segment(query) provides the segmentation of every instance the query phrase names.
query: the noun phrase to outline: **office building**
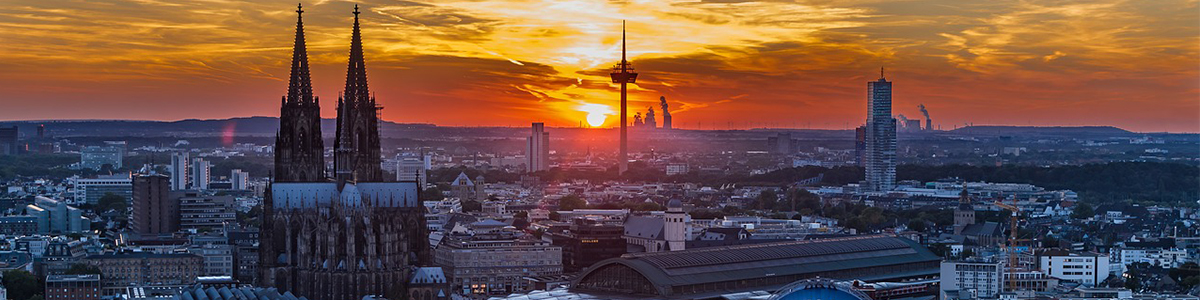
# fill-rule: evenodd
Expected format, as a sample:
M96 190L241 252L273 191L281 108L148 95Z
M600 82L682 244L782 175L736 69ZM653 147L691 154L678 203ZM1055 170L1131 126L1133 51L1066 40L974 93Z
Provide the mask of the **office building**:
M189 188L191 184L191 176L189 172L191 163L188 152L177 152L172 155L171 163L169 172L171 181L171 190L184 190Z
M1122 273L1128 271L1128 267L1132 264L1137 263L1145 263L1164 268L1176 268L1180 266L1188 260L1188 253L1187 249L1180 248L1175 244L1175 239L1165 238L1156 240L1128 241L1122 243L1122 247L1114 248L1113 251L1119 253Z
M624 225L608 223L587 219L574 219L568 230L557 232L547 232L546 234L554 245L562 248L562 257L563 269L568 272L575 272L585 269L598 262L606 259L618 257L626 253L628 246L623 236Z
M191 166L192 170L191 182L192 184L191 189L198 190L208 190L211 177L211 162L207 161L202 158L193 158Z
M188 248L188 252L203 257L203 267L201 272L201 276L227 276L232 277L234 274L234 255L233 246L226 244L207 244L200 246L195 246Z
M196 283L197 278L202 274L204 259L200 256L189 253L172 253L166 254L142 252L127 252L90 255L83 259L84 263L98 267L103 275L102 288L102 295L109 296L125 292L127 288L132 287L161 288L178 290Z
M859 126L855 128L855 166L865 167L866 147L866 129L865 125L863 126Z
M549 171L549 133L545 132L543 123L533 123L531 134L527 139L526 156L526 168L528 172Z
M970 298L997 298L1002 291L1005 278L1003 263L995 261L980 261L976 262L968 261L947 261L940 264L940 286L942 295L970 295Z
M45 288L44 299L94 300L101 300L101 282L99 274L86 274L84 275L49 275L45 280Z
M561 247L551 245L551 243L539 240L524 240L513 238L482 238L477 235L475 238L463 237L454 237L444 241L434 252L434 263L444 269L449 280L451 288L469 297L489 296L498 296L530 290L531 286L521 278L561 274L563 269Z
M123 168L124 151L122 148L113 146L88 146L81 149L81 161L80 166L87 169L100 170L103 166L108 165L112 171Z
M192 192L173 192L172 201L179 204L179 229L186 230L202 230L217 231L222 229L227 224L236 222L235 197L227 195L223 196L203 195Z
M417 182L419 186L423 189L427 184L428 177L427 173L430 167L431 156L427 154L413 153L399 153L396 158L397 162L396 177L397 181L406 182Z
M98 204L100 199L108 194L113 194L127 200L132 198L132 174L125 173L117 175L106 175L98 176L98 178L80 179L75 180L75 201L89 204L94 206Z
M865 155L864 159L866 176L864 187L866 191L877 192L886 192L895 189L896 147L896 121L892 116L892 82L888 81L882 76L876 81L868 82L868 116L865 128Z
M0 234L14 236L21 236L30 235L38 233L38 222L37 217L25 215L15 215L13 216L6 216L0 217Z
M1089 287L1093 287L1107 279L1110 274L1110 261L1108 256L1094 253L1071 252L1064 250L1048 250L1037 253L1039 270L1050 276L1064 280L1077 282Z
M177 200L171 197L169 177L161 175L142 175L134 178L134 193L132 205L133 211L131 225L135 232L143 234L163 234L172 233L179 230L180 215L179 204Z
M61 234L82 232L90 229L90 220L82 216L82 211L74 207L69 206L64 202L40 196L36 196L33 203L25 207L27 215L34 216L37 221L38 232L42 234L49 234L54 233Z
M20 148L18 143L19 131L17 126L8 127L0 128L0 155L16 155L20 153Z
M670 163L665 166L665 171L667 176L685 174L689 173L690 169L688 163Z
M249 173L241 170L242 169L232 169L230 177L230 189L235 190L250 190L249 181Z
M255 282L258 275L259 245L260 239L258 230L227 230L225 233L228 239L227 244L233 246L234 279L242 283L251 284Z

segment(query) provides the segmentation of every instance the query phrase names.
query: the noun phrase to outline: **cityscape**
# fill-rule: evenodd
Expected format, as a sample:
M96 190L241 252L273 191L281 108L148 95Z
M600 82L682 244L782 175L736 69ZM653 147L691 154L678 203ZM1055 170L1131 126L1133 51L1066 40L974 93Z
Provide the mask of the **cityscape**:
M458 300L710 299L715 300L1200 299L1200 43L1200 4L1195 1L1068 3L1034 1L981 3L824 3L820 1L409 1L282 3L275 1L124 1L85 3L55 0L18 5L0 3L0 38L22 45L0 46L3 109L0 113L0 300L71 299ZM88 33L52 34L83 16L104 29L80 28L118 41L95 41ZM955 33L917 34L911 28L943 28L923 16L966 28ZM964 19L986 11L992 29L980 29ZM1147 21L1116 29L1091 18ZM1044 55L1022 55L1026 44L1059 49Z

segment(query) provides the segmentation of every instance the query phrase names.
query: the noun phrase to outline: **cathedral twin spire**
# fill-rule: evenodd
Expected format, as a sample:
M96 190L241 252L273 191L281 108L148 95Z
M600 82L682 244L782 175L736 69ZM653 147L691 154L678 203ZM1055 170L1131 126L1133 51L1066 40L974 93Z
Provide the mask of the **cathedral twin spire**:
M289 84L288 93L286 101L291 102L299 102L317 104L313 95L303 27L302 15L303 11L301 5L298 5L297 11L297 17L296 34L295 38Z
M276 147L275 182L318 182L328 180L324 162L324 149L321 137L319 101L313 94L302 21L302 6L298 5L296 32L288 90L281 107L280 128L277 136ZM364 56L358 16L360 12L355 4L353 27L345 90L338 100L337 125L335 144L335 173L339 183L353 180L370 181L382 181L382 171L380 166L377 107L367 85Z

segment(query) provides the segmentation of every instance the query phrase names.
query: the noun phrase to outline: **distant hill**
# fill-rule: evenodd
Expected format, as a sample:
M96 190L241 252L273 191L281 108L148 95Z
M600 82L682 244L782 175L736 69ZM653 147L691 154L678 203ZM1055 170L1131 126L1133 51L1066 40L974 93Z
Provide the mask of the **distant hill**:
M1083 135L1090 136L1120 136L1137 135L1139 134L1112 126L1077 126L1073 127L1061 126L1044 127L1036 126L968 126L948 131L951 133L967 135L988 135L1011 136L1079 136Z
M0 127L18 126L22 135L29 136L35 135L37 126L45 124L47 130L58 137L86 136L215 136L230 133L239 136L273 136L278 129L278 118L257 116L225 119L165 121L98 120L57 120L35 121L12 121L0 122ZM409 124L384 121L379 125L382 132L435 128L433 124ZM322 119L321 126L324 135L333 135L336 125L336 119Z

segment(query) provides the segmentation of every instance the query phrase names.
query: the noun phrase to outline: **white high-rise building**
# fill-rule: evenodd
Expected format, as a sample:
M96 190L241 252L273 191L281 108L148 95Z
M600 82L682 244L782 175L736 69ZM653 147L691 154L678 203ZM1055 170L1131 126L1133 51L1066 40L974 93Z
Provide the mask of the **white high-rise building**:
M895 188L896 150L896 121L892 115L892 83L883 78L881 73L881 77L876 81L868 82L868 115L866 127L865 177L865 187L866 191L881 192L891 191Z
M431 156L427 154L409 153L398 153L396 159L396 181L413 181L417 182L423 190L427 182L427 172L429 169Z
M549 170L549 133L545 132L543 123L532 123L532 130L531 134L527 139L526 160L527 158L526 166L528 172L544 171Z
M190 166L189 154L186 152L173 153L170 168L170 172L171 190L184 190L188 188L190 184L189 166Z
M1004 280L1004 271L1003 264L999 262L973 262L945 261L940 264L940 286L941 294L958 293L961 297L964 293L972 295L968 298L996 298L1002 291L1002 284Z
M1039 253L1039 268L1048 275L1057 278L1077 282L1090 287L1102 282L1107 279L1110 274L1110 261L1109 256L1095 253L1075 253L1059 250L1050 250Z
M231 185L231 189L236 190L249 190L249 173L241 170L242 169L232 169L230 179Z
M197 190L204 190L208 189L211 176L211 162L205 160L201 158L195 158L192 162L192 184L191 188Z

